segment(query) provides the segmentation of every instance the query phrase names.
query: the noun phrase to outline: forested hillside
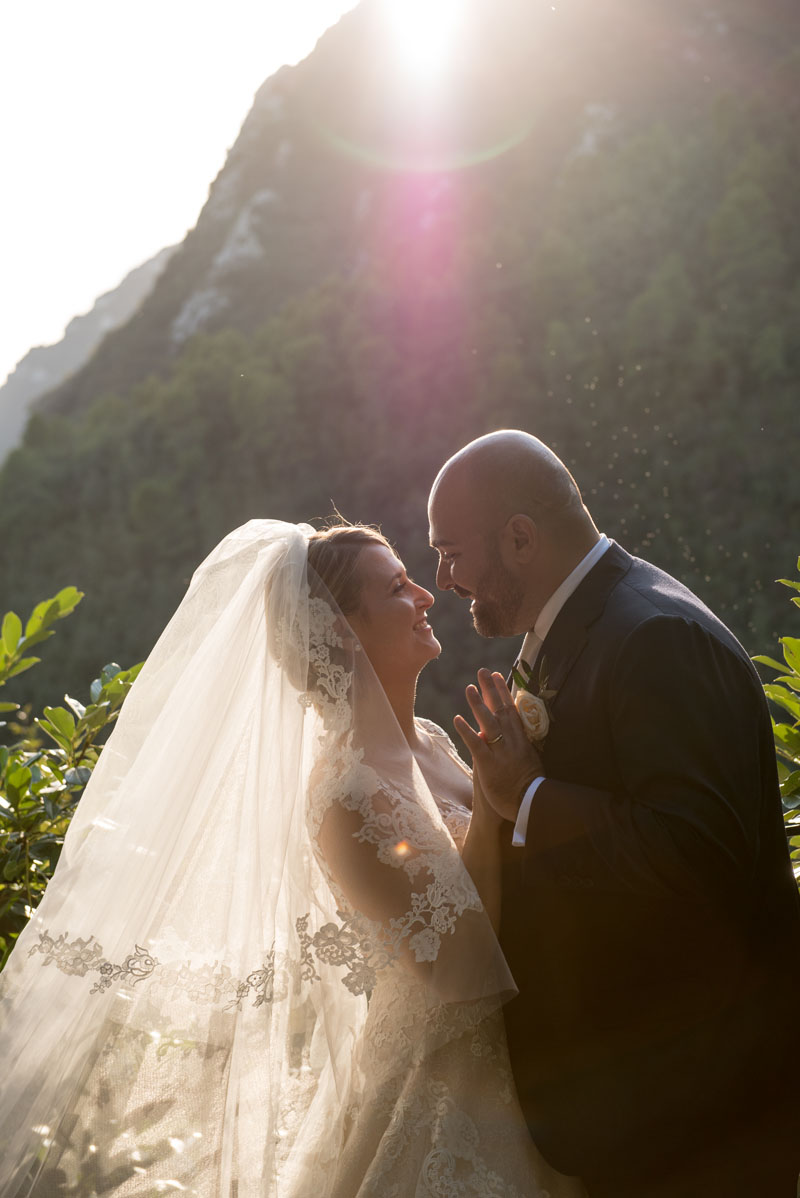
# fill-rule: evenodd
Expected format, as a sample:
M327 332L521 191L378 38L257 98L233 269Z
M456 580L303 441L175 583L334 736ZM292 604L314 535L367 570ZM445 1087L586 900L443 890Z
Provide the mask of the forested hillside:
M570 18L545 29L543 8L515 35L475 3L475 42L493 28L491 67L479 74L465 49L459 84L464 135L412 152L378 102L382 72L335 92L370 56L369 4L330 32L307 61L266 84L198 223L131 324L108 337L89 366L46 402L0 474L0 608L24 609L59 586L76 585L88 596L40 669L35 700L87 683L112 658L128 665L146 655L198 562L227 529L253 516L308 520L338 507L348 518L380 522L422 582L433 577L425 513L428 486L443 459L466 440L496 426L522 427L546 439L572 466L600 528L687 582L727 620L751 652L767 651L786 626L786 601L772 580L790 571L798 550L800 427L795 411L800 364L800 236L797 218L800 42L794 11L782 5L732 5L722 21L698 4L598 2L569 7ZM422 709L446 721L473 666L507 659L512 646L482 642L471 632L466 604L441 595L431 616L446 652L426 673ZM501 0L491 11L517 11L516 0Z

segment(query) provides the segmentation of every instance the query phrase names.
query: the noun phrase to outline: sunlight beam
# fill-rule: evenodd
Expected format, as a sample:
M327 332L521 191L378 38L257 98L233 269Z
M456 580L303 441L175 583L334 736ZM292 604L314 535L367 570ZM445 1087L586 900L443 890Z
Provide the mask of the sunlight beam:
M452 59L454 45L465 0L386 0L385 5L387 30L400 65L419 85L435 85L446 71Z

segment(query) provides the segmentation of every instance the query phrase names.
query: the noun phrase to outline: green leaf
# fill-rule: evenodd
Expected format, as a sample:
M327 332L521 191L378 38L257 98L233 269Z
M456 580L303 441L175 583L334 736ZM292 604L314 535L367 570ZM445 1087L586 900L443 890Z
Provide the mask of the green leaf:
M528 690L528 681L523 676L521 672L514 666L512 669L512 681L518 690Z
M61 707L54 708L50 707L44 707L44 715L49 722L65 737L71 741L75 731L75 719L65 708Z
M109 710L107 704L103 704L99 706L93 706L87 709L87 713L81 720L78 726L78 730L82 732L94 731L105 725L109 718Z
M3 701L5 702L0 702L0 712L6 712L17 711L19 708L19 704L12 702L7 702Z
M800 676L792 675L781 675L774 679L773 678L773 683L782 684L787 686L796 691L800 692Z
M84 767L69 768L64 775L64 779L67 785L71 787L80 786L85 786L88 782L91 776L92 771Z
M773 658L762 655L757 655L752 658L752 661L758 663L770 666L772 668L782 671L785 669L785 663L779 662Z
M55 726L43 719L37 719L36 724L63 750L65 755L71 753L72 749L71 739L63 736Z
M67 755L61 754L59 750L53 751L51 750L48 756L49 764L51 772L55 781L59 786L63 785L64 780L63 775L66 765L65 760L56 761L55 756L57 753L60 758Z
M60 608L57 599L48 599L37 604L26 624L25 633L26 638L39 634L43 630L58 617Z
M22 790L27 785L31 778L31 771L26 767L18 767L7 775L6 781L8 785L13 787L18 790Z
M45 858L52 868L58 860L62 849L62 842L61 838L51 837L47 837L38 841L31 846L31 853L40 858Z
M65 694L63 698L79 720L82 719L85 714L86 708L77 700Z
M122 672L121 667L116 663L112 662L105 665L101 672L101 680L104 685L108 685L109 682Z
M24 863L20 861L20 851L17 846L8 856L3 868L3 878L7 881L11 881L24 871Z
M18 615L14 611L10 611L5 614L2 626L2 638L5 649L9 656L13 655L16 649L22 634L22 624Z
M781 782L780 787L781 795L784 800L789 800L800 793L800 770L789 773Z
M60 815L60 811L58 805L51 795L44 795L42 799L43 805L48 818L52 821L56 819Z
M784 655L787 662L794 673L800 674L800 639L791 637L781 637L780 642L783 647Z
M800 581L785 579L781 578L776 581L783 585L800 591Z
M783 750L788 751L790 758L800 764L800 731L790 727L785 724L776 724L774 727L774 734L776 742Z
M28 651L29 649L53 636L54 632L50 630L43 629L30 635L25 636L18 647L19 651Z
M7 677L11 678L14 677L26 671L39 663L41 659L37 657L22 658L9 672Z
M19 894L13 891L11 895L0 907L0 920L2 920L20 900Z
M104 686L102 694L103 698L107 700L120 700L126 692L127 688L124 680L120 675L113 678Z
M15 808L28 797L28 786L31 776L30 770L23 768L18 768L7 772L5 782L8 799Z
M763 689L766 696L785 710L796 719L800 719L800 698L784 687L773 684L766 684Z
M55 598L59 605L59 616L64 616L70 613L80 602L84 596L84 593L79 591L75 586L70 586L62 589Z

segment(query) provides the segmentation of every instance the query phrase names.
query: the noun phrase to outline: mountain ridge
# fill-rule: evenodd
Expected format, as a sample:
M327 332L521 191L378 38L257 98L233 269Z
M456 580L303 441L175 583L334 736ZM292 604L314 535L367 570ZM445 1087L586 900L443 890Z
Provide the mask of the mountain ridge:
M21 441L27 421L38 399L83 367L110 330L123 326L142 304L177 247L165 247L145 262L129 271L118 285L98 297L88 312L74 317L69 321L61 338L50 345L33 347L17 364L0 390L0 463Z
M313 54L295 66L282 68L263 83L197 220L134 320L105 339L90 363L41 399L40 410L65 412L85 406L97 394L111 390L125 392L148 372L163 373L191 335L232 327L249 334L271 314L327 274L356 270L371 241L397 235L379 223L389 170L372 147L413 135L413 122L400 120L383 86L391 58L386 45L377 53L380 4L366 0L320 37ZM520 120L543 141L543 153L556 163L565 146L553 144L552 128L573 125L572 140L577 147L586 135L586 109L611 105L615 121L642 121L644 108L680 107L687 113L704 101L711 70L715 89L745 77L749 89L763 87L782 51L768 32L767 14L790 11L780 0L766 5L759 38L745 46L736 23L697 0L672 5L646 0L624 6L613 0L575 2L556 33L554 6L509 0L470 0L474 42L503 67L482 71L466 54L458 80L465 111L485 127L484 145ZM472 168L478 187L499 187L520 146ZM733 7L747 17L747 4Z

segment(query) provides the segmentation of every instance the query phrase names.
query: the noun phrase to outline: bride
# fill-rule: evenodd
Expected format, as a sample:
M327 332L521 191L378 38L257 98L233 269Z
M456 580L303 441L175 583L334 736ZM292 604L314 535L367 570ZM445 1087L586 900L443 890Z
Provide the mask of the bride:
M196 571L186 596L143 668L73 819L54 878L0 977L0 1046L5 1078L0 1095L0 1198L188 1193L203 1198L547 1198L578 1198L580 1185L553 1172L534 1148L514 1095L500 1009L515 990L494 934L499 916L499 826L444 732L414 715L415 680L441 649L426 618L434 597L409 578L385 538L369 527L343 526L321 531L274 521L253 521L227 536Z

